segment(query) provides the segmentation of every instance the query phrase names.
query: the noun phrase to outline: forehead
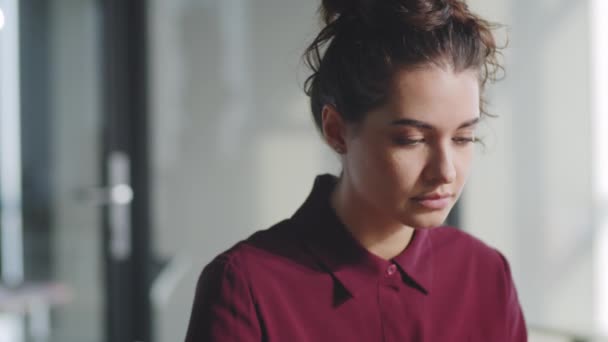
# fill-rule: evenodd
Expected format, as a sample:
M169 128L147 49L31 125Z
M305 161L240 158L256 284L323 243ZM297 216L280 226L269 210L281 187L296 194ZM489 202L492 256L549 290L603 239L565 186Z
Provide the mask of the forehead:
M456 127L466 121L479 117L480 89L477 74L474 70L455 72L450 68L443 68L435 66L426 66L421 68L411 69L403 69L397 72L393 80L389 97L387 104L380 109L378 115L370 115L370 119L378 123L388 123L398 119L410 119L427 123L434 127L448 129Z

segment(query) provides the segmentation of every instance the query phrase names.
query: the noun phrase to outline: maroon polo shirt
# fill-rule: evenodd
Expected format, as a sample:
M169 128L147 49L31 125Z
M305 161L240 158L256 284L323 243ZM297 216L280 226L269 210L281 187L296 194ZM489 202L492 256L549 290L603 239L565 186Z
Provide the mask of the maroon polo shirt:
M263 341L281 342L366 341L477 341L481 342L526 341L526 327L507 261L499 252L462 231L448 227L416 230L408 247L392 260L387 261L370 253L353 238L341 223L329 203L330 194L336 182L336 177L325 175L317 178L312 193L293 217L255 234L220 255L204 268L197 287L186 338L187 342L232 341L236 342Z

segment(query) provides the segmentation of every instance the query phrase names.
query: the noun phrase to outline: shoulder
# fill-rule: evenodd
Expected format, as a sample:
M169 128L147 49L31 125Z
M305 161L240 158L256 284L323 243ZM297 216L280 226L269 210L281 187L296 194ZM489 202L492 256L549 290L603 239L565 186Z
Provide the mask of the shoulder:
M213 270L214 275L220 277L228 273L239 273L243 277L247 279L255 278L258 274L266 269L277 267L283 267L284 264L297 259L303 254L298 242L297 232L292 221L288 219L280 222L266 229L258 231L254 233L246 239L240 241L228 249L216 256L210 263L206 265L203 271L204 273Z
M261 337L260 322L256 308L256 304L259 297L255 296L251 274L259 277L257 269L251 269L251 265L256 265L261 258L257 248L253 246L252 241L259 239L271 245L275 244L279 234L274 229L270 233L257 233L248 239L240 242L217 256L203 268L197 283L189 326L186 341L224 341L228 338L232 341L259 341Z
M445 252L449 253L457 251L460 255L474 255L480 257L487 257L495 259L501 258L501 254L493 247L487 244L481 240L465 231L449 226L443 226L431 230L429 234L435 252Z
M508 336L508 341L526 341L526 326L508 261L501 252L466 232L452 227L440 227L430 233L433 246L433 254L437 261L435 265L440 266L442 276L448 276L448 282L443 279L445 284L450 281L463 286L471 291L469 296L487 305L480 305L481 315L486 323L484 328L496 331L503 331L504 336Z
M484 271L479 274L492 275L506 281L510 276L510 270L508 262L504 255L499 251L476 237L462 230L452 227L446 226L432 229L429 234L431 240L434 256L442 262L455 266L459 264L463 267L477 271Z

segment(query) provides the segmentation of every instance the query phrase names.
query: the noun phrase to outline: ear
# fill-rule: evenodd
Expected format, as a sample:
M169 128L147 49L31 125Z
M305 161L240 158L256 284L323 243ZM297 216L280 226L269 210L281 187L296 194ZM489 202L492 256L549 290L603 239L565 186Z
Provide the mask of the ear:
M334 106L330 104L323 105L322 114L322 130L325 140L330 147L340 154L347 153L345 136L346 132L346 124L342 116Z

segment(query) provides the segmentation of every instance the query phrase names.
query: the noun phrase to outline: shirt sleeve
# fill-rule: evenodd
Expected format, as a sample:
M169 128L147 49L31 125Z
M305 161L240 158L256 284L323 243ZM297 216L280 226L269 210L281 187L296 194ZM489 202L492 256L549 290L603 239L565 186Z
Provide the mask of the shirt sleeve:
M509 264L506 258L499 252L498 252L503 264L506 294L506 318L505 322L507 335L511 337L507 341L520 342L527 342L527 330L523 313L519 301L515 285L513 281Z
M227 342L261 342L261 329L247 280L242 271L235 267L234 262L224 255L217 258L205 267L198 281L191 315L185 342L214 342L218 341Z

